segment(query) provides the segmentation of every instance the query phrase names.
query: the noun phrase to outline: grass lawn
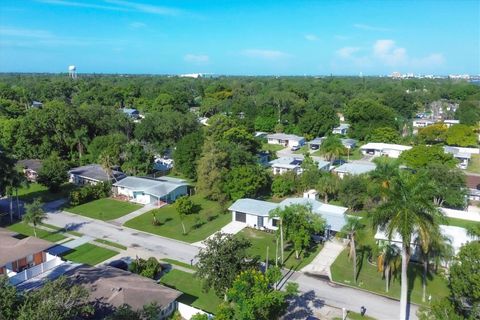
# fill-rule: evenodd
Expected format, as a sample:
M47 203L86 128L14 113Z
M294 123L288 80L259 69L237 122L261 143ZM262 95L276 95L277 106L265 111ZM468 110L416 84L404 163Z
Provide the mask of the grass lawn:
M168 258L164 258L160 260L162 261L160 262L164 262L173 265L179 266L190 269L194 270L195 268L195 266L191 266L190 264L179 261L172 259Z
M309 154L310 152L311 151L307 145L303 145L299 150L292 152L295 154L302 154L302 155L308 152Z
M224 226L231 221L231 214L222 214L220 206L217 202L207 200L200 195L195 195L190 197L194 204L200 208L199 212L186 217L184 222L187 234L183 235L182 223L174 205L168 205L159 209L152 210L126 222L124 225L128 227L166 237L180 240L191 243L203 240ZM161 225L153 225L153 213ZM213 219L210 221L207 219Z
M469 228L467 227L472 227L478 224L480 224L480 222L473 221L455 218L448 217L447 220L450 226L454 226L461 227L467 229Z
M44 230L37 227L36 231L37 233L37 237L48 241L55 242L66 239L66 237L61 234L59 230L49 231ZM34 236L34 232L33 227L25 223L21 222L16 223L11 225L6 228L10 230L26 236Z
M210 313L216 313L218 307L222 302L222 300L218 298L212 290L210 290L206 293L202 291L202 284L200 279L195 278L193 274L177 270L172 270L160 278L161 283L185 293L179 297L178 301L198 308Z
M57 231L62 232L73 235L78 237L82 237L83 235L82 233L74 231L68 231L64 228L58 227L50 224L42 223L41 222L41 226L43 226Z
M68 252L62 256L64 259L80 263L84 263L92 266L102 262L118 254L118 252L104 248L88 243L86 243Z
M339 283L361 288L398 299L400 298L400 275L391 281L389 293L385 293L385 281L377 270L377 267L368 263L366 254L362 255L360 250L358 255L359 265L357 284L353 284L353 268L352 263L348 258L348 251L344 250L339 256L331 267L332 276L333 280ZM422 266L411 263L408 270L409 286L409 299L415 303L422 304ZM438 300L448 295L447 281L441 275L431 274L427 279L427 296L432 295L432 301Z
M59 192L55 193L50 192L47 188L37 183L32 183L27 187L19 188L18 193L19 199L26 202L30 202L36 198L40 198L43 203L49 202L63 198L68 198L69 194L76 186L72 184L68 183L63 184L60 188Z
M247 238L252 242L252 246L248 251L249 254L253 256L259 256L264 261L266 258L266 250L268 245L269 259L271 264L275 264L275 244L276 246L275 234L249 228L245 228L237 235ZM295 259L295 252L287 247L284 256L286 260L285 265L286 268L292 268L296 270L299 270L311 262L320 251L323 245L314 245L309 251L302 253L299 260Z
M276 153L278 151L286 148L285 146L281 145L273 144L263 143L261 149L265 151L268 151L272 153Z
M116 200L108 198L104 198L96 200L74 207L66 209L69 213L70 212L78 214L88 217L101 220L111 220L116 219L141 208L141 205L135 204L128 202Z
M95 239L94 242L102 243L103 244L120 249L125 250L127 249L127 247L122 245L118 243L103 239Z
M348 156L347 154L345 155L340 156L340 158L346 161L347 159L352 160L359 160L363 158L363 154L361 152L359 147L357 147L353 149L353 150L354 151L350 150L350 154Z
M367 313L363 316L359 313L357 313L352 311L348 311L347 316L347 320L376 320L376 319L367 315L368 314L368 310L367 308ZM340 320L342 319L337 317L332 320Z
M476 154L477 155L472 155L467 168L467 171L475 173L480 174L480 155Z

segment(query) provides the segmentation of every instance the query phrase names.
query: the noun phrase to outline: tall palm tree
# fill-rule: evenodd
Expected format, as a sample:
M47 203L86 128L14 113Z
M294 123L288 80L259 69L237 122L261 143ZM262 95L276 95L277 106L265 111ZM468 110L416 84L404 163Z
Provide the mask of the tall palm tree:
M370 174L370 178L378 184L379 193L385 196L385 193L390 187L392 179L398 176L399 172L399 162L390 158L381 157L377 157L372 161L376 164L376 168Z
M340 186L340 182L338 176L329 173L322 175L318 181L317 187L316 187L318 192L324 197L324 203L328 203L329 199L329 195L334 194L338 192Z
M408 281L407 270L409 261L411 254L411 245L413 241L414 234L419 233L423 233L427 234L429 229L435 225L442 214L439 210L428 197L429 191L433 186L417 176L408 172L401 172L398 176L392 179L390 187L386 192L385 201L380 204L372 215L372 219L374 228L379 228L386 233L387 237L391 240L394 236L398 235L402 241L401 250L402 265L401 274L400 320L407 319L407 303Z
M28 204L25 205L26 211L23 217L23 221L26 223L34 225L33 226L34 233L35 237L37 236L36 229L37 225L41 223L45 218L46 220L46 215L42 208L43 204L40 200L41 199L37 198L32 203Z
M326 138L322 143L320 147L320 152L324 157L328 162L329 160L332 164L334 160L339 158L340 155L344 153L345 149L341 141L337 136L331 135Z
M355 284L357 281L357 256L356 251L357 241L360 235L361 231L366 226L361 222L359 218L353 217L346 217L346 223L342 229L340 234L345 234L349 240L349 258L353 260L353 279Z
M377 258L377 267L378 271L382 273L385 278L386 286L385 290L388 294L389 290L390 279L391 275L396 273L399 268L400 270L401 262L400 255L398 247L394 245L387 242L380 243L380 253Z

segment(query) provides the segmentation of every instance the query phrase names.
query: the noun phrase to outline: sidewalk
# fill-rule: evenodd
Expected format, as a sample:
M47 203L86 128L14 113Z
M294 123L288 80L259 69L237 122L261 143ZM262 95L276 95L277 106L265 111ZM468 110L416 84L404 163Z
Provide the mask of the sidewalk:
M128 214L114 220L107 221L109 222L116 225L121 226L126 222L143 214L146 212L151 211L151 210L161 208L151 204L147 204L141 208Z
M343 250L344 250L345 246L342 242L334 238L325 243L324 247L322 249L312 262L303 268L301 272L308 274L319 276L328 276L329 279L332 280L330 269L330 267Z

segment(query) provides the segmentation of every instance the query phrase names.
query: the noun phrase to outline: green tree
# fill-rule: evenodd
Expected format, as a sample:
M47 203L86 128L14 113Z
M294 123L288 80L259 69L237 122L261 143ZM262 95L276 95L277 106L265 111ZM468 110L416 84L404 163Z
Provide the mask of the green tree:
M320 147L320 153L324 156L326 160L332 162L332 164L335 159L338 159L340 155L344 153L345 149L339 137L335 135L331 135L326 138L322 143Z
M446 143L451 146L469 147L473 147L477 145L478 137L476 133L474 132L473 128L462 124L457 124L459 125L454 125L449 128L446 133Z
M408 150L402 152L399 158L401 162L410 168L414 169L418 169L423 168L431 164L444 164L449 166L453 168L457 162L451 154L444 152L443 148L439 146L435 146L417 145Z
M384 231L390 240L397 233L402 241L401 255L402 259L401 278L400 315L400 319L407 319L407 298L408 286L407 269L411 253L411 245L413 241L412 235L416 232L427 233L439 220L441 213L429 198L426 191L432 186L409 172L401 172L398 177L392 180L390 188L386 194L386 199L378 207L372 216L373 228L379 228Z
M356 255L357 249L357 241L360 236L362 231L366 227L357 217L346 217L346 223L342 229L340 233L346 235L349 241L349 257L353 262L353 280L355 284L357 281L357 253Z
M356 211L360 210L366 205L369 198L369 184L367 179L365 175L347 175L341 180L338 194L338 198L342 204L346 206L350 209Z
M310 155L309 153L306 153L303 160L301 164L302 173L299 178L300 185L303 191L310 189L315 187L318 181L322 175L322 171L319 169L318 164Z
M196 131L184 136L177 144L175 150L173 154L173 158L175 162L175 170L181 173L188 178L196 180L197 174L197 165L201 155L202 147L204 140L202 131Z
M466 182L466 177L462 170L455 167L452 168L450 165L438 163L430 163L418 173L423 174L424 178L432 183L434 187L430 190L434 193L429 195L436 206L463 209L466 204L467 193Z
M132 141L126 145L124 155L124 161L121 167L125 173L131 175L135 176L140 175L146 175L152 171L153 161L153 156L147 152L146 152L144 148L140 143Z
M118 133L102 136L96 136L90 143L87 148L89 155L89 160L94 163L99 163L103 155L108 155L116 164L120 164L120 156L123 151L124 146L127 144L127 139L125 135Z
M435 144L442 143L445 141L448 128L444 123L436 123L438 124L433 124L424 128L419 129L418 134L418 139L421 143L430 144Z
M155 279L159 275L162 270L162 267L158 260L154 257L151 257L146 260L144 259L138 258L132 261L132 262L129 266L129 270L132 272L148 278Z
M89 139L88 135L88 131L86 127L80 127L79 129L75 130L74 131L74 144L76 145L78 154L79 156L79 160L81 161L83 155L87 145L88 145Z
M174 206L180 217L181 222L183 230L183 234L186 235L186 231L184 223L184 218L188 215L192 214L194 212L195 206L194 204L188 196L183 196L177 199L176 200Z
M33 226L33 228L35 237L37 236L36 229L37 225L41 224L44 219L46 219L46 215L42 208L43 204L38 197L33 202L29 204L25 204L25 213L22 218L25 223L34 225Z
M399 142L401 138L398 132L398 131L391 127L381 127L373 130L371 134L368 135L368 141L372 142L385 143L395 143L393 144L399 143Z
M390 279L393 273L394 276L401 267L401 262L400 253L398 248L395 244L391 244L385 241L379 245L379 254L377 258L377 268L380 273L381 271L385 280L385 292L389 293Z
M329 199L329 195L330 196L336 195L339 191L340 187L340 180L338 176L330 173L326 173L328 174L323 174L318 181L316 188L320 195L322 195L325 203L328 203Z
M233 168L232 170L227 173L223 185L223 189L226 195L228 195L230 199L235 200L247 197L256 197L263 188L264 190L268 183L268 175L265 169L258 165L247 165Z
M195 257L198 259L196 276L203 280L205 289L213 289L217 296L227 298L226 292L232 285L237 275L251 267L247 260L247 250L252 244L246 239L232 235L219 232L204 241L205 248L200 249L199 254Z
M67 163L61 159L56 153L52 153L48 158L43 161L42 166L38 174L37 181L41 184L47 187L51 192L57 192L62 184L66 181L68 177L67 172Z
M275 175L272 182L271 189L274 196L279 197L283 197L291 194L295 192L295 187L297 176L298 175L294 172L289 171L281 175Z
M308 135L321 137L330 132L335 127L339 125L339 119L334 108L330 106L321 106L317 110L313 108L309 108L305 113L299 120L298 124L299 128L303 133Z
M472 101L461 101L458 108L455 113L455 118L459 120L461 124L472 126L477 124L480 120L480 101L470 100Z
M22 303L22 297L17 291L15 286L11 285L9 279L5 274L0 277L0 319L9 320L16 320L18 315L18 311L19 307Z

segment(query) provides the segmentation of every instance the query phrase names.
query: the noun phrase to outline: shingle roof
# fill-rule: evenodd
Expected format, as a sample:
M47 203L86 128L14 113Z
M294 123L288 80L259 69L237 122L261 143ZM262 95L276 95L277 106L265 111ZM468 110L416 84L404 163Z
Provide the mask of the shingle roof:
M22 239L18 239L14 237L16 233L0 227L0 266L3 266L8 263L20 259L27 257L29 255L43 251L49 248L55 244L42 239L34 237L27 237Z
M103 167L97 164L91 164L79 167L69 170L69 174L72 174L98 181L110 181L111 179L108 174L103 168ZM127 176L123 172L112 170L112 173L118 181L119 180L124 178Z
M37 172L39 171L42 165L42 160L36 159L25 159L23 160L19 160L17 163L17 165L23 168L27 168Z
M244 199L240 199L234 202L229 208L230 211L235 211L242 212L255 215L264 216L269 216L270 211L276 209L278 206L278 204L265 201L258 200L246 198Z
M112 185L118 187L123 187L131 190L144 192L144 193L152 195L156 197L162 197L168 194L178 188L187 185L183 180L179 179L169 179L171 181L146 178L136 177L129 176Z
M334 169L334 171L339 172L355 175L357 175L369 172L375 170L376 166L374 163L345 163L340 166Z

